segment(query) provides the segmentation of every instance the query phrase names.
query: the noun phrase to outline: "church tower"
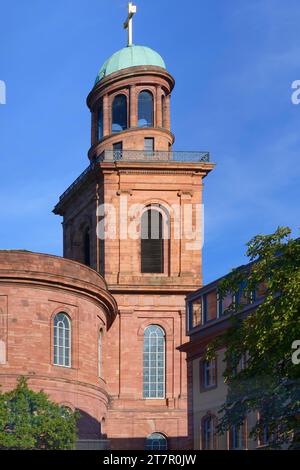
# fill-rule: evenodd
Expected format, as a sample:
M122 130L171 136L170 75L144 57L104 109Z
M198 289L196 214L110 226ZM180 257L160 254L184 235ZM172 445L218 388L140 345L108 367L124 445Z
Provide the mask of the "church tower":
M109 408L102 421L103 429L109 440L112 449L187 449L187 375L185 357L177 348L185 342L185 296L202 285L201 241L202 237L202 196L203 180L213 168L207 152L177 152L173 147L175 139L171 129L170 106L174 82L161 56L150 48L132 44L132 18L137 8L129 3L129 15L125 26L128 30L128 46L113 54L100 69L94 86L87 99L87 104L91 112L91 147L88 153L90 164L86 170L61 197L53 212L63 216L64 256L88 265L103 276L118 305L118 315L103 340L103 362L100 381L105 381L109 394Z

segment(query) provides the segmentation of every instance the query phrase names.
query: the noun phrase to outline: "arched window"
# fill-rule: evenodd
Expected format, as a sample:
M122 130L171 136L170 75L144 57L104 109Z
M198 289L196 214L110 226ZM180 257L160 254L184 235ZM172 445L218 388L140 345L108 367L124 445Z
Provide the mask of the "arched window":
M98 114L98 139L99 141L102 140L103 136L103 100L101 99L99 103Z
M150 451L159 450L163 451L164 450L168 450L168 444L167 439L163 434L159 433L154 433L147 437L145 449Z
M54 319L54 365L66 367L71 367L71 322L68 316L64 313L58 313Z
M245 421L241 426L237 425L234 425L230 428L229 433L229 439L230 449L233 450L241 450L246 448L246 438L247 440L246 432L246 428Z
M120 132L126 129L127 129L128 125L127 108L127 99L125 95L121 94L115 97L113 102L112 109L112 132L115 133Z
M99 332L98 339L98 375L100 379L102 376L102 353L103 333L102 328Z
M154 123L154 102L152 93L148 91L143 91L139 94L138 101L138 127L153 127Z
M143 213L141 220L141 273L164 273L164 248L163 225L163 218L160 211L153 209L149 209Z
M165 334L163 329L159 326L155 325L151 325L145 329L144 336L143 367L143 397L147 399L164 398L165 396Z
M100 422L100 431L102 438L106 438L105 427L106 421L104 417L103 417Z
M206 415L202 420L202 449L205 450L212 450L216 448L216 438L215 440L216 434L215 428L216 426L216 420L215 416L211 415Z
M91 263L90 254L90 232L89 228L87 228L84 234L84 263L86 266L90 266Z

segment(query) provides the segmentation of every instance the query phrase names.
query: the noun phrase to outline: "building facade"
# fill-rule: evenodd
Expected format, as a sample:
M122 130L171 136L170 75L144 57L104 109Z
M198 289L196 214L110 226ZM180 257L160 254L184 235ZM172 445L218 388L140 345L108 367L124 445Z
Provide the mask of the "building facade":
M173 148L175 138L171 129L171 95L175 83L161 56L150 48L131 44L116 53L105 62L87 99L91 115L91 144L88 167L60 198L53 212L63 217L63 241L64 259L22 252L0 252L0 345L1 351L0 380L5 389L13 388L19 375L27 375L31 388L43 388L55 401L81 411L79 448L146 449L187 449L189 445L187 422L187 375L185 353L177 348L187 340L185 325L185 296L202 285L202 222L201 213L203 180L214 167L207 152L176 152Z
M197 450L251 450L264 447L267 441L262 437L258 442L250 438L250 432L258 417L253 414L245 417L243 426L239 427L234 426L224 434L217 433L217 426L220 416L219 412L226 400L228 386L224 380L224 373L227 366L224 349L219 349L216 353L216 357L212 360L206 360L206 354L207 346L215 339L226 332L230 325L230 317L235 304L243 305L241 309L234 314L243 317L254 311L261 302L265 294L265 289L263 285L247 299L242 298L242 292L234 295L229 293L223 298L219 297L218 286L222 278L201 288L187 296L186 313L187 335L190 341L180 347L180 350L186 352L187 356L188 386L188 412L189 446ZM243 357L238 366L239 370L243 369L247 363L247 357Z
M171 131L170 118L170 100L174 82L159 54L149 48L138 46L129 46L113 55L102 67L87 102L91 112L91 147L89 151L90 167L83 175L61 198L54 212L63 216L64 238L64 256L88 264L103 275L118 305L118 315L105 339L108 353L104 366L104 375L110 394L110 403L107 419L107 432L113 448L145 448L145 437L155 434L171 448L185 449L187 445L187 399L185 355L177 349L185 340L185 296L201 284L201 247L190 250L190 241L176 237L176 210L183 214L186 206L200 208L202 201L202 179L214 168L205 152L174 152L172 148L175 138ZM155 223L158 230L157 236L143 239L140 235L155 229ZM99 232L101 224L108 225L105 238ZM196 215L192 214L192 229L196 229Z

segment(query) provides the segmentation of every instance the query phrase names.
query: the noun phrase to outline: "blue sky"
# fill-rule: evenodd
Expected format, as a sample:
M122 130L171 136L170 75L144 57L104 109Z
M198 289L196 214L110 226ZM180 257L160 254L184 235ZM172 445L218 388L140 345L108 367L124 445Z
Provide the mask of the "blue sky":
M255 234L272 232L279 225L291 225L295 236L299 236L300 156L299 133L300 107L291 103L291 83L300 77L300 4L298 0L192 0L184 2L161 0L136 0L139 10L134 27L134 43L151 46L162 54L177 83L172 98L172 124L176 139L175 150L209 150L217 167L205 181L204 195L205 211L204 281L211 281L244 261L245 243ZM19 248L62 255L62 231L59 218L51 213L58 197L88 164L87 153L90 142L90 117L85 101L101 65L112 53L126 45L126 34L121 27L126 14L127 0L0 0L0 79L7 83L7 104L0 107L0 249Z

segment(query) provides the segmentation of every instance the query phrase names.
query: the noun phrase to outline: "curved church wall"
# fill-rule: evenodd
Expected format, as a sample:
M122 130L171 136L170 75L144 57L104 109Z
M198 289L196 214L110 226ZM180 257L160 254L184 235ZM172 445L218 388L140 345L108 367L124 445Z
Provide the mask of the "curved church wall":
M4 391L14 388L18 376L26 376L30 387L37 391L42 389L56 402L81 411L82 417L79 423L79 439L99 439L101 435L100 422L107 417L108 394L105 380L101 377L103 368L99 367L99 334L101 330L102 339L101 358L105 356L106 333L116 314L116 303L113 297L108 293L105 282L96 272L76 262L57 257L26 252L0 252L0 383ZM54 316L62 312L67 315L71 323L71 362L68 367L54 364Z

